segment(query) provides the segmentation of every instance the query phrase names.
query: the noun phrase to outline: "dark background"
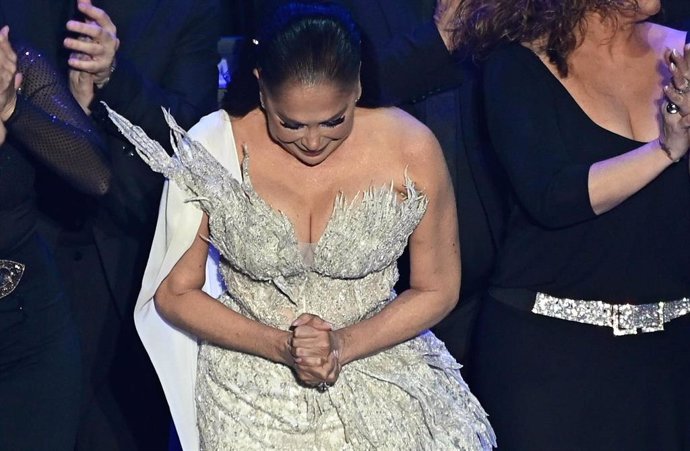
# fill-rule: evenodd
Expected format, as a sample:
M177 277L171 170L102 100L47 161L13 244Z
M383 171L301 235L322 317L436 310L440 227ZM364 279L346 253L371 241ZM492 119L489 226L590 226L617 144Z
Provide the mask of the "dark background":
M222 33L225 36L238 35L245 35L251 32L260 10L268 0L221 0L222 16ZM683 23L690 24L690 0L662 0L663 12L658 19L659 22L666 23L677 26ZM684 29L688 29L687 25Z

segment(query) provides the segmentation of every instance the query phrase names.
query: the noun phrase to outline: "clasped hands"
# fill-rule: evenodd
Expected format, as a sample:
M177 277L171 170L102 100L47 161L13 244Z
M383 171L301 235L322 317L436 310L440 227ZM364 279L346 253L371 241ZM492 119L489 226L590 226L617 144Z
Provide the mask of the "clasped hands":
M341 370L341 352L343 344L342 338L338 331L334 331L332 325L315 315L305 313L300 315L292 324L287 346L292 367L298 379L306 385L324 390L329 386L334 384L338 378Z
M664 55L672 81L663 88L666 100L662 106L662 125L659 140L662 147L672 161L677 161L686 154L690 145L690 44L686 44L681 52L675 49L667 49Z

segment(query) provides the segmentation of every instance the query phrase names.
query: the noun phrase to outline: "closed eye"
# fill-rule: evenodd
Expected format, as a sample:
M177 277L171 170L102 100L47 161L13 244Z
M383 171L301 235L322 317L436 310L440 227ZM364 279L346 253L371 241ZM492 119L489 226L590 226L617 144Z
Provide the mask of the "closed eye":
M335 127L343 123L345 119L345 116L342 116L338 118L330 121L323 122L321 125L331 128Z
M281 126L287 129L292 130L297 130L304 126L303 124L296 124L288 123L281 121Z

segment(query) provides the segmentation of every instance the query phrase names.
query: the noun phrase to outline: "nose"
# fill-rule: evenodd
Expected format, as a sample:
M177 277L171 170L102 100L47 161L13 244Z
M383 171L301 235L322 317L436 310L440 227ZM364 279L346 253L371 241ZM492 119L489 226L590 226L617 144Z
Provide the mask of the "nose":
M321 136L318 130L314 130L308 127L302 140L302 145L306 150L313 151L319 150L321 147Z

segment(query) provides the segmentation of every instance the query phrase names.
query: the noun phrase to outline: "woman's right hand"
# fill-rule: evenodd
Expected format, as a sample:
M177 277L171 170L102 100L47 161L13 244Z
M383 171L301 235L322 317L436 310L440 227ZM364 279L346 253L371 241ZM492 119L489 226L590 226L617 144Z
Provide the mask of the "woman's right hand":
M663 88L667 98L661 105L661 127L659 139L659 143L672 161L676 161L680 159L687 153L690 146L690 114L685 113L676 102L679 94L674 87L666 86Z
M671 75L670 83L663 88L666 99L661 108L662 124L659 140L671 160L677 160L683 157L687 152L690 145L690 134L687 129L690 125L690 45L686 45L682 52L675 49L666 51L664 57Z
M14 111L16 104L16 96L17 90L21 84L22 78L21 74L17 72L17 57L9 41L9 26L4 26L0 31L0 119L3 123L7 121Z

